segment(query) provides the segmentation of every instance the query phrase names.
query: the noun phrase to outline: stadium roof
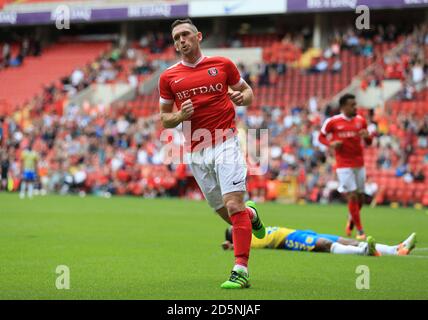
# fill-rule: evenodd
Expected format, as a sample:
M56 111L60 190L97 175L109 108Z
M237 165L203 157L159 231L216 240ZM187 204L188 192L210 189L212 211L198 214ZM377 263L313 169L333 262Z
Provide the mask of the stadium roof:
M56 0L0 0L0 8L3 3L3 9L0 13L0 25L53 24L60 17L64 15L65 9L72 22L124 21L129 20L155 19L185 17L205 17L251 15L274 14L305 12L353 11L358 5L366 5L371 9L378 9L428 7L428 0L263 0L263 6L260 6L260 0L168 0L164 1L134 0L121 1L117 0L89 0L85 1L69 0L60 1Z

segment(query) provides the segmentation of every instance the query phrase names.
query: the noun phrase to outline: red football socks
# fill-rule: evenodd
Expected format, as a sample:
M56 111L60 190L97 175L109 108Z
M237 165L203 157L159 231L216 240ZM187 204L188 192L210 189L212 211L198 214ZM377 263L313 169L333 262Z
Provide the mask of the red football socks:
M250 221L254 221L253 220L255 216L254 212L253 211L253 210L248 207L246 207L246 212L248 213L250 220Z
M249 255L251 243L252 233L252 229L251 222L248 211L244 210L236 213L230 216L230 219L233 227L232 232L233 241L234 245L235 263L246 267L248 264Z
M349 212L350 213L352 217L352 221L353 221L358 231L360 231L363 229L361 224L360 215L360 204L358 200L351 200L348 202L348 206Z

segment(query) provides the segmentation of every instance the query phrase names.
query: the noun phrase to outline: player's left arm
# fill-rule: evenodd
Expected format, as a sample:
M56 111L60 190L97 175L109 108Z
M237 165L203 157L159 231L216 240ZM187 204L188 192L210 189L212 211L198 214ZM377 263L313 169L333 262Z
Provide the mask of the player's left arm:
M250 106L253 100L254 96L253 92L251 88L247 83L241 76L239 71L235 64L229 59L225 59L225 64L227 75L227 83L229 87L228 95L235 105L240 106Z
M332 118L328 118L324 123L321 128L318 138L319 142L323 144L333 150L339 149L343 144L343 142L339 140L330 140L329 135L331 135L333 131L332 124Z
M326 146L329 146L329 140L327 135L322 132L320 132L318 138L319 142Z
M367 129L367 123L364 118L363 121L363 127L359 132L360 136L362 137L366 144L370 146L372 144L373 140L373 135L371 135Z
M367 129L362 129L359 133L360 135L364 140L367 145L371 145L373 140L373 138L369 133Z
M233 90L228 92L230 99L236 104L234 105L243 106L247 106L251 105L252 102L254 97L253 91L249 85L247 84L245 80L241 79L236 85L229 87Z

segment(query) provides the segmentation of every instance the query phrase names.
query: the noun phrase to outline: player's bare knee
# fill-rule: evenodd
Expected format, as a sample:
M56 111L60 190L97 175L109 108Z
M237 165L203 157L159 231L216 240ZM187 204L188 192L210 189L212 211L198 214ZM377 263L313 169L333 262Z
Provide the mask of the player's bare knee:
M349 192L347 195L348 200L358 200L359 196L357 192L358 191L351 191L353 192Z
M245 210L245 205L243 199L243 194L236 192L237 193L232 193L224 195L224 203L229 215Z
M225 205L228 211L229 215L231 215L233 214L244 210L244 205L235 199L230 199L232 200L227 201Z

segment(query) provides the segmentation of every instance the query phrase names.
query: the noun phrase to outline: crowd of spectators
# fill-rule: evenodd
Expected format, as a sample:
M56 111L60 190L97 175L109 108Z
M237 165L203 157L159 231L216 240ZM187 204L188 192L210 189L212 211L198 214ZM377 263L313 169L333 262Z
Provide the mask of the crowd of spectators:
M1 121L3 129L7 134L2 136L2 142L6 147L1 159L9 159L9 177L12 181L13 189L17 189L21 175L20 153L31 143L34 150L40 154L39 171L39 189L45 192L59 192L65 194L71 192L92 193L100 195L121 194L129 194L149 197L173 195L201 198L201 194L192 185L192 180L184 164L164 164L167 157L163 148L164 143L160 141L161 128L157 116L146 118L137 118L127 104L122 103L103 110L80 108L76 106L69 106L64 112L30 113L33 121L26 123L16 114ZM326 148L318 142L318 135L323 118L337 111L333 109L321 110L316 106L311 109L304 107L295 107L288 112L277 108L264 110L257 114L247 114L243 109L238 110L238 127L242 133L247 129L269 129L269 160L267 166L267 174L250 176L248 180L249 193L258 201L272 200L277 196L277 192L268 193L269 183L286 179L295 178L299 186L299 196L314 201L330 202L335 195L335 179L331 157L326 157ZM172 136L177 148L183 142L178 130L172 130ZM3 189L9 184L5 183Z
M203 197L194 186L185 164L165 164L166 155L160 137L161 129L157 116L146 118L137 118L127 104L119 104L103 110L82 108L70 106L63 114L55 112L36 114L32 115L32 121L23 126L18 116L5 118L1 121L4 133L1 140L6 146L2 155L2 164L8 160L9 176L15 183L2 183L3 188L7 187L17 189L21 175L20 162L20 153L31 143L40 156L39 169L39 189L43 192L58 192L64 194L71 192L90 193L99 195L126 194L149 197L178 195L195 198ZM298 183L298 196L311 201L329 202L339 198L332 157L327 156L329 151L317 141L322 120L338 111L333 108L305 107L294 107L288 111L277 108L266 108L259 113L253 114L238 110L238 127L241 131L248 129L270 129L269 161L266 174L248 177L248 188L252 197L259 201L276 199L278 191L269 192L272 183L292 178ZM406 133L406 140L400 140L383 127L378 118L369 116L370 130L378 130L378 136L375 140L375 145L379 150L377 162L379 170L393 169L407 182L423 182L425 178L422 164L412 168L407 161L411 150L407 150L408 140L417 139L421 147L426 146L428 122L405 117L398 124ZM178 148L182 141L178 132L173 130L173 138Z
M307 48L303 31L301 32L287 33L283 36L277 35L269 35L269 39L266 45L263 45L263 61L257 64L256 68L248 68L241 62L239 62L239 66L240 70L249 83L256 84L263 86L269 86L275 83L275 79L279 76L284 75L291 64L295 61L299 59L302 53ZM244 43L239 38L243 35L235 34L227 40L226 47L237 48L244 47Z
M428 24L422 24L414 27L413 31L398 39L397 35L387 37L392 39L397 38L401 43L397 50L392 50L378 61L364 77L361 85L363 89L370 86L377 87L381 85L382 80L399 80L403 83L403 88L399 95L399 99L408 101L417 99L417 92L423 88L427 79L428 71L427 47L428 45Z
M357 56L361 56L375 60L377 59L375 49L376 45L388 42L396 42L399 34L394 24L385 26L381 25L378 25L369 31L365 30L359 31L351 27L346 30L334 30L329 40L328 44L319 54L314 56L308 69L306 70L310 73L321 73L326 72L337 73L341 71L343 64L340 58L341 52L344 50L348 50Z
M27 56L38 56L42 53L41 43L40 41L31 37L25 36L10 41L0 42L0 71L7 68L12 67L18 67L22 65L24 61Z
M160 32L160 31L156 33L151 32L145 33L140 37L139 42L139 47L143 49L148 49L150 53L154 54L163 52L170 44L170 36L168 33Z
M132 60L131 73L142 72L138 48L115 48L84 68L77 69L58 86L52 85L46 88L41 96L34 99L13 115L0 119L1 168L7 168L7 176L3 175L1 189L17 190L21 176L20 154L30 143L40 155L38 170L39 190L44 193L58 192L64 194L75 192L82 194L90 193L104 196L128 194L147 197L166 196L179 196L197 199L202 198L185 164L165 164L166 154L160 139L162 129L157 115L141 118L133 105L123 102L107 106L92 106L85 104L81 107L67 103L69 94L83 89L91 83L115 81L122 71L123 60ZM319 144L318 137L322 123L326 117L333 115L339 111L330 105L324 105L314 97L307 104L285 109L277 107L266 107L253 113L243 108L237 108L237 126L242 134L248 129L255 129L258 137L262 129L270 130L268 163L258 168L263 175L252 174L248 179L248 189L251 196L257 201L272 200L278 198L278 181L291 180L296 181L298 197L313 202L329 202L339 198L333 160L325 146ZM378 151L376 162L378 170L396 170L396 177L402 177L407 182L425 182L423 163L412 167L409 160L415 148L428 148L428 118L421 119L410 115L402 115L395 124L389 122L391 114L372 112L365 115L369 122L369 131L378 133L373 145ZM343 42L361 54L365 54L355 46L367 47L367 43L357 43L350 33L342 42L333 42L329 49L332 57L337 56L343 48ZM143 37L138 45L151 51L156 46L162 47L163 42ZM240 68L242 75L249 83L260 80L256 78L241 63ZM171 139L179 150L182 139L178 130L171 130ZM372 196L378 187L370 176L367 185L367 193ZM387 37L393 37L393 32L389 29ZM400 138L395 134L401 132Z
M22 126L16 117L8 117L0 122L7 133L1 137L5 147L1 158L9 160L9 178L15 181L14 190L21 176L20 153L31 144L40 157L38 173L40 189L46 192L59 192L63 194L76 191L98 194L134 194L149 197L170 190L172 185L176 184L176 177L167 174L168 168L164 168L156 117L146 119L134 117L125 105L119 105L103 110L95 110L69 106L63 114L51 113L33 114L31 124Z
M395 169L395 173L396 177L403 177L406 182L410 183L414 181L419 182L424 182L424 174L423 165L428 163L428 157L425 157L424 162L414 165L410 163L410 157L414 154L416 149L428 149L428 117L420 118L410 114L399 115L395 122L391 122L389 118L381 115L374 118L378 126L377 131L379 135L378 142L378 157L376 160L377 168L381 170Z
M77 68L68 76L61 79L60 83L46 86L41 95L35 97L10 116L0 118L0 143L2 150L0 157L2 165L2 189L17 189L22 175L21 164L21 152L31 144L40 157L38 166L39 190L44 193L57 192L64 194L70 192L91 193L103 195L118 194L136 194L150 197L166 192L174 194L170 187L182 179L183 172L176 177L166 174L167 170L163 165L156 118L137 118L128 104L120 103L109 105L92 105L85 103L80 107L69 102L70 97L94 83L114 83L123 75L133 86L138 87L138 76L149 74L155 70L166 65L167 61L147 59L146 49L158 53L162 52L159 40L153 45L149 39L148 44L141 40L138 46L115 47L103 54L93 62L81 68ZM177 193L182 192L182 187Z
M263 51L263 62L256 67L250 70L243 70L253 82L261 86L269 86L275 83L276 77L285 74L289 68L297 67L309 74L316 74L328 72L333 74L340 73L343 67L343 62L341 59L341 54L343 50L347 50L358 56L362 56L375 61L380 57L376 57L375 46L384 43L393 42L397 42L403 33L398 31L394 25L379 25L368 31L367 30L359 31L354 28L350 27L348 29L334 30L325 47L321 49L316 48L312 48L312 36L308 30L304 29L300 31L286 33L284 36L277 36L279 40L272 40L269 45L264 46ZM368 86L377 86L384 77L388 77L395 72L389 70L393 64L390 57L385 57L385 63L380 70L370 73L366 78L363 85ZM244 47L244 43L241 39L242 35L238 33L228 38L226 46L236 48ZM299 61L303 53L308 51L312 52L308 61L305 60ZM421 78L417 63L415 68L410 71L417 75L415 76ZM414 32L422 32L427 28L423 26L418 29ZM418 38L418 50L420 50L421 35ZM422 58L419 53L419 61L425 61ZM410 61L412 68L415 63ZM413 48L407 48L409 52ZM396 56L401 58L401 54Z
M69 96L79 92L93 83L103 84L106 83L115 83L119 81L125 81L132 85L132 87L137 88L142 80L148 75L159 69L167 66L167 62L163 56L159 59L153 57L152 52L159 53L164 52L167 47L158 47L157 42L153 44L149 41L146 45L146 41L140 41L138 46L134 45L122 46L115 46L110 50L83 68L79 67L74 70L71 75L61 79L61 87Z

